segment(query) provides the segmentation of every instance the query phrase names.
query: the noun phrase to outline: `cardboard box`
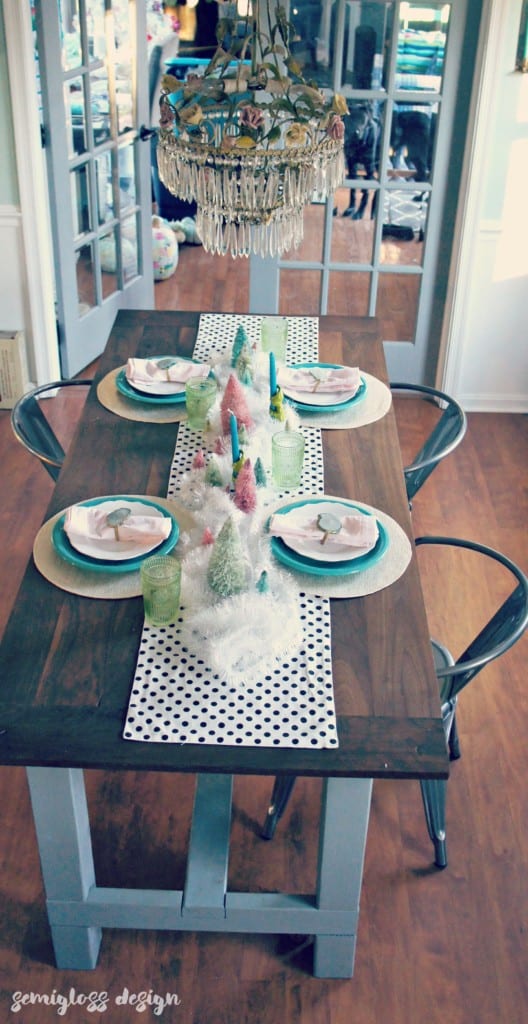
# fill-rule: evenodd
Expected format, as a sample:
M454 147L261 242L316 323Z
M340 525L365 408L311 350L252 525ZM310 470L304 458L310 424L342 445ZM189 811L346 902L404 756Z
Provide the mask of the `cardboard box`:
M24 332L20 331L13 332L7 331L0 331L0 409L12 409L18 400L29 388L29 380Z

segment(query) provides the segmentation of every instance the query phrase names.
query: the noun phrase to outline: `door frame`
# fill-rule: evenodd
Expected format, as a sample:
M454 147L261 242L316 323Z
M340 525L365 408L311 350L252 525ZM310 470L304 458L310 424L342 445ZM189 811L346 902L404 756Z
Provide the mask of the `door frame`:
M27 341L32 349L31 364L35 367L36 385L60 379L60 366L54 295L54 259L49 210L49 195L44 152L41 141L33 39L29 3L18 0L3 0L3 8L18 182L26 276L23 288L27 295L29 319L26 329Z

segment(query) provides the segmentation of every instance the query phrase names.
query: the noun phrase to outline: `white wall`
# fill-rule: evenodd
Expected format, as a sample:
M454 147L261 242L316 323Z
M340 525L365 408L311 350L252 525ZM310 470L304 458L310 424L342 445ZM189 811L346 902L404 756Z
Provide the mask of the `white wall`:
M0 162L0 330L14 331L24 328L27 322L27 307L26 280L22 230L22 220L20 211L13 131L12 126L12 111L7 66L7 57L5 33L1 6L0 9L0 136L3 140L2 155Z
M21 330L26 326L28 309L25 292L26 284L26 272L23 247L22 222L20 211L15 205L5 204L0 206L0 330Z
M484 30L487 42L480 93L476 98L476 130L470 160L468 196L465 207L459 261L453 267L452 288L455 294L452 321L448 326L447 357L444 379L445 389L455 393L466 410L528 412L528 76L514 71L521 6L521 0L493 0Z

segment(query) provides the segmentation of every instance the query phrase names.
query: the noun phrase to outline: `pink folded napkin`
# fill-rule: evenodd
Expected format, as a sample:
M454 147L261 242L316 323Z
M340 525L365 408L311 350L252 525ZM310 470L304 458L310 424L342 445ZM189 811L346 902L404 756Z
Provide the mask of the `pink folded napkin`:
M356 367L346 367L330 368L318 367L297 369L281 366L278 370L278 384L285 391L290 390L323 393L328 393L346 391L355 393L361 385L360 370Z
M341 528L338 533L329 533L325 542L325 547L329 550L336 546L347 546L359 548L367 548L375 546L378 536L378 527L376 519L371 515L349 515L340 518ZM317 516L303 523L294 513L285 514L275 514L270 517L269 528L270 535L280 537L286 541L291 540L297 540L321 543L325 532L317 526Z
M203 363L196 363L182 359L175 359L174 363L166 368L161 368L156 360L129 358L127 362L125 373L127 379L132 385L137 384L145 385L163 383L183 384L191 378L206 378L210 372L210 365Z
M91 541L95 543L116 542L114 527L106 525L108 506L73 506L68 509L65 516L64 529L72 543L78 538ZM118 540L124 542L134 542L140 545L154 545L163 541L169 536L172 528L172 521L169 517L161 516L135 515L131 513L128 517L118 528Z

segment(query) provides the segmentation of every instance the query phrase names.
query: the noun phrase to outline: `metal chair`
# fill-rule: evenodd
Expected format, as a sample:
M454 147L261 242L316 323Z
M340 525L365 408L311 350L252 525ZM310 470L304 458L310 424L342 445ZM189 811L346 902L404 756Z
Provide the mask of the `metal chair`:
M11 413L11 425L16 437L30 453L36 456L53 479L57 481L65 456L65 452L52 427L42 410L41 396L68 387L89 387L93 381L85 379L75 379L55 382L40 386L22 396L15 405Z
M493 549L477 543L456 538L431 536L418 538L415 545L443 545L475 552L489 560L499 563L507 569L513 578L513 589L488 622L456 660L448 649L436 640L431 640L435 670L439 682L442 718L447 743L452 761L460 756L455 714L459 694L486 665L506 652L522 635L528 623L528 579L519 567L507 557ZM436 867L443 868L447 865L445 819L446 780L421 780L421 789L428 832L434 846ZM270 804L261 834L263 838L271 839L287 804L295 782L295 776L278 775L275 779Z
M461 442L467 430L467 419L464 410L453 398L444 392L428 386L399 382L390 384L392 394L400 395L413 394L436 405L442 410L442 414L425 442L410 464L404 467L404 473L409 507L413 498L426 481L438 463L454 450Z

